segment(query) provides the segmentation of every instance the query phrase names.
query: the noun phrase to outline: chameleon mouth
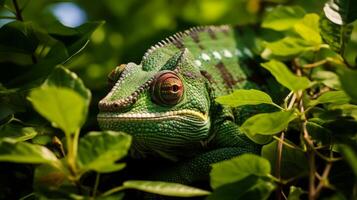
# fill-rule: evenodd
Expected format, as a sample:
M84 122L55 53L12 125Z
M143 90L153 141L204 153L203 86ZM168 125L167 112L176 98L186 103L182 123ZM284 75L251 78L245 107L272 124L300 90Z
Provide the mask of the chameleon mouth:
M151 113L129 113L117 114L105 112L106 113L99 113L97 117L99 121L104 120L125 121L149 121L147 120L153 121L169 119L182 118L187 117L199 119L201 121L207 121L208 119L208 114L204 114L200 112L192 110L186 109L182 109L184 110L174 111L163 112Z

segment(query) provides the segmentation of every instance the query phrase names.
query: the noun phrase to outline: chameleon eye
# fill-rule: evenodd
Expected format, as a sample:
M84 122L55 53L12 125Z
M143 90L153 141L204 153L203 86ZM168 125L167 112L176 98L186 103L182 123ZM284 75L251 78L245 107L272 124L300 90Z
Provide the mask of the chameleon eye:
M179 103L182 98L184 89L183 84L181 80L175 73L170 71L166 71L161 73L157 75L152 85L152 98L155 102L159 104L172 105Z
M108 81L108 84L111 89L115 84L119 78L121 74L124 70L126 66L125 64L122 64L116 67L109 73L107 77Z

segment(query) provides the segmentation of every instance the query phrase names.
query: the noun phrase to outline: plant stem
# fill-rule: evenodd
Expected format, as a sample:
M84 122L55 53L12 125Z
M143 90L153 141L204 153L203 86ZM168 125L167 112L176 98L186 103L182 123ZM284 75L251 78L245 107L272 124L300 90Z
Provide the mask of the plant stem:
M95 199L96 198L97 190L99 185L100 173L98 173L96 174L95 185L94 183L92 198Z
M284 135L284 131L282 131L280 136L280 140L278 141L277 148L278 159L276 160L276 164L275 175L280 181L281 177L281 167L282 153L283 149ZM282 184L279 183L278 188L276 192L276 198L277 200L281 200L282 198L283 188Z

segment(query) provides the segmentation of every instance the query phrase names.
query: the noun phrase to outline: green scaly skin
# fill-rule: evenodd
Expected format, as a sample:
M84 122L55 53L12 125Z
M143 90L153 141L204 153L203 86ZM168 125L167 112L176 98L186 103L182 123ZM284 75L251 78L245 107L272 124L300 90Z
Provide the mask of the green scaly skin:
M175 162L174 166L164 169L159 169L160 179L188 184L206 179L210 169L210 164L237 156L243 153L260 153L260 145L255 144L240 132L238 124L245 118L256 111L249 108L234 110L221 106L214 102L215 97L228 94L235 89L244 88L258 88L258 84L254 82L252 65L256 65L254 61L254 45L249 39L255 34L251 29L247 29L243 32L228 26L212 26L191 29L168 38L151 47L144 56L140 64L129 63L116 68L110 75L111 82L115 83L112 89L106 97L100 101L99 106L98 122L101 128L127 132L133 136L133 142L130 155L135 158L164 158Z

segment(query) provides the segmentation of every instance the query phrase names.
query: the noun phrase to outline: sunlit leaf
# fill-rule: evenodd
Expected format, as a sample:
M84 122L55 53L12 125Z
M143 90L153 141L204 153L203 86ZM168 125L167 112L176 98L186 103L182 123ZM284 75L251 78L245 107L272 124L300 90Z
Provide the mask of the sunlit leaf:
M292 7L286 6L279 6L270 11L264 19L262 23L262 27L266 28L270 28L279 31L286 30L293 27L296 22L297 22L304 17L305 13L305 12L301 7L295 6L290 6Z
M67 69L62 66L57 66L54 70L48 77L44 83L45 84L43 85L60 87L69 88L75 91L83 97L86 101L86 106L90 106L89 105L91 98L91 94L90 90L86 88L82 80L74 73ZM88 115L84 112L84 116Z
M263 179L253 175L244 178L238 181L231 183L226 184L219 187L215 189L211 195L206 199L211 200L231 200L233 199L238 200L254 200L256 199L263 200L267 199L275 188L275 184L270 181Z
M59 161L56 157L50 150L43 146L33 144L25 142L17 142L9 139L5 139L1 141L0 142L0 161L12 162L21 163L28 163L35 164L46 163L50 164L55 165L59 163Z
M76 132L81 126L85 122L85 117L83 114L87 108L86 107L85 99L77 93L72 90L66 88L62 88L52 87L48 86L35 89L31 92L28 98L31 102L36 110L44 117L48 120L53 123L54 126L62 129L66 134L70 134Z
M124 157L127 153L129 149L131 142L131 136L120 132L106 131L101 132L91 132L86 135L80 139L78 152L79 160L79 164L83 173L89 170L93 170L98 172L105 173L116 171L121 169L125 167L125 165L121 163L117 164L116 161Z
M184 197L205 196L211 194L209 193L211 192L200 189L176 183L163 182L159 181L146 181L132 180L128 181L125 181L122 186L126 189L134 189L146 192L158 194L168 196Z
M320 35L319 22L319 16L316 14L306 14L303 19L294 25L294 30L305 40L313 44L320 44L322 43L322 39Z
M264 113L255 115L249 118L243 123L241 127L240 127L243 132L247 134L248 137L252 135L258 134L265 135L273 135L282 131L287 127L290 121L294 120L297 116L294 112L295 111L289 110L291 111L282 111L270 113Z
M309 104L310 106L314 106L318 104L333 103L337 104L341 104L348 103L350 99L346 94L344 91L330 91L326 92L321 95L315 100L310 101Z
M329 87L335 89L341 89L341 87L338 76L336 73L328 71L320 70L322 71L313 71L311 77L314 80L320 82Z
M308 42L300 38L288 36L280 40L272 42L268 42L266 43L265 48L261 55L264 58L269 59L274 58L285 59L289 59L293 57L298 55L304 51L306 51L310 45Z
M225 96L221 96L217 98L216 99L217 102L224 105L235 107L246 105L256 105L265 103L266 104L274 104L270 96L264 92L257 90L253 89L247 90L243 89L239 89L230 94Z
M295 75L289 70L285 64L276 60L271 60L271 61L264 63L260 64L266 69L269 70L279 83L291 90L297 92L295 91L303 90L309 87L310 87L311 83L306 77L300 77Z
M251 175L261 176L265 176L269 174L271 170L270 166L269 161L263 158L253 154L243 154L243 155L236 157L232 159L213 164L210 176L211 187L215 189L223 185L235 182L243 179Z

